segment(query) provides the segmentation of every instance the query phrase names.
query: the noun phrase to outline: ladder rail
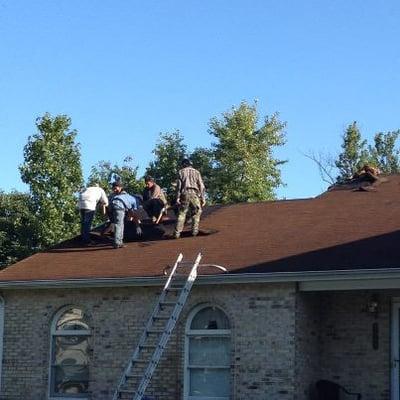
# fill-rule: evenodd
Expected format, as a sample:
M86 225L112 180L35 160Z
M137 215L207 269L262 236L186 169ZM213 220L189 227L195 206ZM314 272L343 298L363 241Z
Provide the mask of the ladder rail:
M165 299L167 292L166 290L169 286L180 262L181 262L184 254L180 253L177 258L177 259L165 284L157 302L153 309L150 317L147 321L145 328L141 336L132 356L129 361L122 375L115 391L113 395L112 400L118 400L118 394L121 387L125 384L127 375L129 375L131 371L133 364L138 357L140 351L140 347L145 343L147 336L147 332L151 327L154 321L154 317L157 313L159 309L160 303Z
M140 383L137 391L133 399L136 400L141 400L159 362L170 337L188 297L191 289L197 276L197 270L203 254L199 253L195 261L192 265L192 268L189 275L177 301L173 311L162 334L158 345L154 351L153 354Z

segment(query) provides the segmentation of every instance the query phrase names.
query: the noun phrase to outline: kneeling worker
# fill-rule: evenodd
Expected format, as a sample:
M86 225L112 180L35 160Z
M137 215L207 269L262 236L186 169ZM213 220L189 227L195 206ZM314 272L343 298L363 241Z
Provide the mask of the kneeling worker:
M113 193L110 197L110 206L112 210L113 216L113 221L115 225L114 238L114 249L124 247L123 243L124 229L125 214L128 213L128 217L135 222L137 226L136 233L139 237L141 234L141 229L139 225L139 221L134 211L138 209L137 201L135 197L130 195L125 191L123 189L123 184L119 181L117 181L112 184Z
M144 180L146 186L143 192L143 207L146 212L152 220L154 222L156 222L167 203L165 195L160 187L151 176L146 176Z
M202 212L202 208L205 204L205 187L200 172L192 167L192 165L189 159L184 159L181 165L182 167L178 173L176 203L179 208L179 212L174 234L174 238L178 239L183 229L187 213L191 209L192 219L192 236L197 236L199 229L200 217Z

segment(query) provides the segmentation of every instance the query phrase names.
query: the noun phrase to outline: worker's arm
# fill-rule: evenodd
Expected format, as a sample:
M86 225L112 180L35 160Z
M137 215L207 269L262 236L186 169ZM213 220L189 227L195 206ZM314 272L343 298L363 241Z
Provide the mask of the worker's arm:
M198 174L198 185L200 194L201 204L203 207L206 203L205 196L205 186L202 179L200 172Z
M180 205L180 196L181 194L182 182L179 174L176 184L176 204L179 205Z
M100 203L106 207L108 206L109 202L108 198L104 190L102 188L101 191Z

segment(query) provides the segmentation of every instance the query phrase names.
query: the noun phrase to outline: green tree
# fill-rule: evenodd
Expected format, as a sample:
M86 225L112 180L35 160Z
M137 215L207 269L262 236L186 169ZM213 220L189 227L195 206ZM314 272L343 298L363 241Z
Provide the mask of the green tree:
M352 122L346 129L342 137L341 152L336 158L331 155L325 155L312 153L305 155L315 162L319 169L321 177L324 181L330 184L342 183L353 177L356 172L362 168L364 164L369 164L380 169L383 174L400 173L400 151L396 147L396 143L400 135L400 130L392 131L384 133L380 132L376 133L372 145L368 144L366 140L362 138L361 132L356 122ZM336 172L338 173L336 179L333 177Z
M395 148L396 142L400 134L400 130L384 133L380 132L374 135L374 146L369 146L369 159L371 163L379 168L381 172L390 174L394 173L398 173L400 171L399 150Z
M218 203L232 203L237 202L271 200L275 198L275 189L282 185L281 174L279 166L285 162L275 158L273 152L277 146L282 146L285 142L285 136L284 132L285 124L279 121L277 114L270 117L265 117L262 125L258 126L258 113L256 104L252 105L242 102L239 107L223 114L221 119L213 118L210 122L209 133L216 138L217 142L213 144L215 169L215 189L211 199Z
M348 126L342 136L343 141L341 145L342 151L335 161L335 165L338 170L339 174L337 178L337 182L342 182L352 177L356 171L360 169L363 164L367 163L370 157L367 147L367 141L362 138L360 130L356 122L354 122Z
M125 189L129 194L141 193L144 187L144 183L137 177L138 171L138 166L133 163L133 157L128 156L124 158L122 165L115 164L113 165L108 161L101 161L90 169L91 171L88 180L88 185L97 183L104 189L106 193L110 192L111 183L119 179L123 184Z
M171 133L161 133L159 140L153 152L155 157L154 161L151 161L146 171L146 175L149 175L155 178L159 186L165 190L168 198L172 200L175 195L174 184L176 180L178 171L182 160L185 156L187 149L183 137L180 132L177 130Z
M34 215L32 202L29 194L17 192L5 193L0 190L0 269L10 264L30 255L36 251L39 245L38 234L37 220Z
M33 203L33 210L38 221L38 232L40 244L45 247L70 237L78 232L79 228L75 194L82 185L82 175L79 144L75 143L77 132L70 129L71 119L65 115L52 116L47 113L42 117L37 119L36 124L38 131L34 135L29 137L28 142L24 148L24 162L20 167L22 180L29 185Z

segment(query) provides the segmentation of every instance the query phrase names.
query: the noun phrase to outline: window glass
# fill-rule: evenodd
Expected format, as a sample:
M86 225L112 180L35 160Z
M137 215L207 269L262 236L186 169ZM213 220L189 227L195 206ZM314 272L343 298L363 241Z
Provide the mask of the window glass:
M208 400L211 398L217 398L221 400L228 400L231 392L230 386L231 368L231 347L230 326L228 318L222 310L216 307L204 307L195 314L187 327L186 335L187 347L186 345L187 352L185 356L186 361L185 392L185 400Z
M63 313L58 320L56 324L56 330L88 330L89 328L86 317L81 309L75 308L70 308Z
M223 366L229 366L230 362L230 337L203 337L191 337L189 340L189 365L208 366L212 365Z
M226 316L220 309L211 307L207 307L199 311L193 319L190 328L193 330L198 330L211 329L209 330L218 329L230 329L229 322Z
M192 369L190 375L190 396L220 397L224 397L229 398L229 387L230 373L229 369L222 370L210 369Z
M53 377L53 394L84 394L88 392L89 371L87 365L57 365L53 367L52 375Z
M54 323L55 329L52 335L51 371L50 382L50 394L56 398L61 395L64 398L87 398L89 378L89 344L90 332L86 317L80 308L70 308L63 312Z

